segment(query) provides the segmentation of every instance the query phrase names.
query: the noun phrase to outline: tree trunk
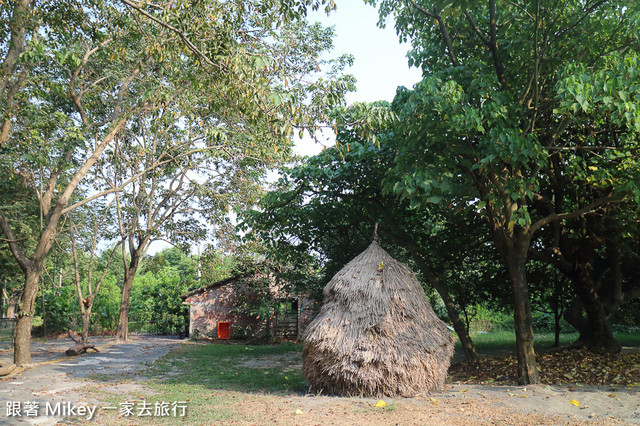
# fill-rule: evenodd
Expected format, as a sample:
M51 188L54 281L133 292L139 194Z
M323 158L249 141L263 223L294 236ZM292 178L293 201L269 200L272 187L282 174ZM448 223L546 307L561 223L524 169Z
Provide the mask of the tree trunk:
M0 317L6 317L5 312L5 308L7 304L8 306L8 299L5 288L6 288L6 278L3 278L2 282L2 286L0 292Z
M17 316L17 323L14 332L14 363L19 367L31 364L31 353L30 349L32 316L34 311L34 305L38 289L38 284L41 268L36 264L27 269L25 273L25 283L22 295L20 301L20 305Z
M88 341L88 335L90 323L90 319L92 314L92 306L90 305L91 306L87 306L82 316L82 330L81 334L82 342L86 344Z
M8 296L6 293L4 296L6 300L6 311L4 316L7 318L15 318L16 312L17 307L19 303L21 292L21 290L13 289Z
M580 334L580 338L574 344L574 346L585 346L592 351L610 353L620 353L621 347L614 337L603 305L594 286L589 277L581 273L577 273L572 280L577 295L586 313L586 327L579 328Z
M43 330L43 337L47 337L47 319L46 308L45 295L44 280L43 282L43 286L41 289L42 297L41 301L42 313L42 318L43 322L42 326Z
M472 340L470 336L468 327L458 314L458 312L452 300L447 293L447 301L443 296L443 300L454 329L460 339L466 361L474 361L478 359L478 357Z
M579 297L575 297L571 302L568 307L564 314L564 318L579 334L579 340L584 336L588 335L588 323L586 319L583 315L583 305Z
M477 354L469 333L468 327L460 317L456 306L446 287L427 265L419 254L411 250L412 257L420 269L421 272L441 297L443 301L449 317L452 323L454 330L460 339L466 360L470 361L477 360Z
M618 353L621 349L613 334L608 321L608 313L592 276L592 261L596 255L594 239L586 238L579 240L572 240L568 238L560 242L561 253L566 261L562 263L560 267L563 273L569 278L577 296L566 316L568 322L580 332L580 338L571 345L577 347L585 346L592 351L610 353ZM582 315L582 307L586 314L586 320Z
M10 373L14 370L15 370L16 366L15 364L10 364L6 365L0 366L0 376L8 375Z
M119 317L116 335L116 339L124 341L128 341L128 318L130 303L130 295L131 289L137 268L137 261L134 269L131 266L126 272L122 291Z
M81 354L85 352L89 349L91 349L97 352L101 352L95 346L95 345L84 343L79 343L66 350L65 354L68 356L76 356Z
M13 296L9 301L7 306L6 315L7 318L14 318L18 299L14 299Z
M518 383L522 385L539 383L539 378L534 348L532 320L529 297L528 286L525 267L527 258L528 240L526 244L522 242L515 248L507 252L505 256L506 264L512 286L512 291L516 340L516 348L518 364Z
M563 282L559 278L557 269L554 269L555 280L554 285L553 300L551 304L553 309L554 319L554 347L558 348L560 345L561 323L563 312L565 308L564 297L563 291L564 287Z

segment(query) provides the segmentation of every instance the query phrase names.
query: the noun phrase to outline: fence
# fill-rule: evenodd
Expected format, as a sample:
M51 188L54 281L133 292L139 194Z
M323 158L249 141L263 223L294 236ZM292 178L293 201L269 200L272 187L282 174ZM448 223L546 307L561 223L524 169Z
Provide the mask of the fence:
M298 326L299 302L297 298L287 299L281 300L276 308L274 326L274 337L285 339L298 339Z
M128 333L131 335L179 335L184 333L188 328L188 321L183 317L168 315L164 320L148 320L136 318L130 318L128 322Z
M132 318L129 322L129 334L134 335L180 335L185 333L188 328L188 319L181 317L168 315L164 320L144 320ZM8 351L13 350L13 336L16 323L16 318L0 318L0 351Z
M0 318L0 351L8 350L12 350L13 346L13 335L16 323L16 318Z

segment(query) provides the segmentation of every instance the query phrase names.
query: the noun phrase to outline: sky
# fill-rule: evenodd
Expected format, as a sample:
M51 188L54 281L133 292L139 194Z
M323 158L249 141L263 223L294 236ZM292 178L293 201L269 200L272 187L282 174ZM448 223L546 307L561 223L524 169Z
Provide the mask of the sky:
M411 47L407 44L400 44L391 21L383 30L377 26L378 19L377 9L367 4L362 0L343 0L337 2L337 9L328 16L323 12L311 12L308 17L309 21L317 21L326 26L334 26L336 34L334 41L334 57L348 52L355 57L354 65L345 71L357 78L357 91L346 95L347 105L356 102L371 102L379 100L392 101L398 86L404 86L410 88L421 79L421 71L416 68L409 68L406 53ZM323 147L308 136L301 140L296 138L294 150L298 155L313 155L321 151ZM325 138L329 138L328 145L332 144L333 136L325 132Z

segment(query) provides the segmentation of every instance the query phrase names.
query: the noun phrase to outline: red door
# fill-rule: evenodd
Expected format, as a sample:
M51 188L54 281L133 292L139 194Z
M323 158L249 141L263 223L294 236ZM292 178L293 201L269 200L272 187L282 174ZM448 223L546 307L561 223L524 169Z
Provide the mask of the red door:
M230 322L219 322L218 325L218 339L223 339L227 340L230 339Z

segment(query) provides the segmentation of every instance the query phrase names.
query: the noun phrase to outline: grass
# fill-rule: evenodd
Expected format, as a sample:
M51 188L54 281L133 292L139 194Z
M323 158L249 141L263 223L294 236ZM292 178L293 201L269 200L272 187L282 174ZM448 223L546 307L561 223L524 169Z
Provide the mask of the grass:
M158 402L184 401L188 407L188 419L190 423L205 424L220 422L255 422L265 413L257 414L255 418L246 414L256 412L245 407L258 404L264 406L265 402L279 400L285 395L303 393L307 388L299 368L289 366L301 353L303 345L287 343L284 344L255 346L219 344L188 344L182 345L154 363L144 374L147 378L143 385L157 395L146 396L133 392L128 395L98 395L98 388L92 392L103 401L117 405L123 402L143 399L152 405ZM116 412L107 412L103 410L101 419L109 423L120 423ZM90 378L97 381L130 381L131 377L110 378L104 375L95 375ZM171 417L151 417L149 423L175 423L178 419ZM137 422L144 422L145 418L131 417ZM243 414L236 412L244 405Z
M478 352L482 353L503 352L511 352L515 351L515 335L513 331L498 331L485 333L471 333L471 337ZM536 351L544 351L554 348L554 333L534 333L534 345ZM615 337L622 346L640 346L640 333L614 333ZM566 346L576 341L578 337L577 333L560 334L560 346ZM456 340L456 348L460 348L460 341Z
M127 420L145 424L174 424L181 421L197 424L234 423L261 423L268 419L276 421L281 414L283 397L287 395L305 393L306 383L300 373L300 356L302 345L288 343L284 344L253 346L215 343L211 344L183 344L148 367L143 373L143 381L137 381L131 376L114 377L105 375L95 375L92 379L103 382L126 382L142 385L147 392L133 390L116 394L106 392L107 386L96 385L90 393L105 404L117 405L125 401L154 403L181 401L188 406L186 418L180 419L173 416L144 418L140 417L119 418L117 411L100 410L100 422L108 424L123 424ZM478 352L513 352L515 348L515 338L512 332L472 333ZM537 333L535 342L537 352L553 346L553 334ZM640 335L618 334L617 338L624 346L635 345L640 346ZM392 403L383 409L367 406L361 408L365 414L371 412L392 412L396 410L396 405ZM565 334L560 341L563 346L572 342L577 338L577 334Z
M281 394L304 391L306 385L303 378L298 369L290 368L283 368L263 360L267 357L277 355L286 356L292 353L300 353L303 347L299 344L285 343L287 344L254 346L213 344L203 345L184 345L171 352L171 358L166 357L154 365L151 371L156 375L168 375L162 382L168 384L177 384L183 382L191 384L197 383L211 389L221 389L245 392L256 392ZM171 375L175 370L183 373Z
M614 333L617 340L622 346L640 346L640 333Z

